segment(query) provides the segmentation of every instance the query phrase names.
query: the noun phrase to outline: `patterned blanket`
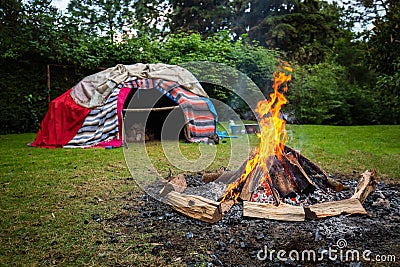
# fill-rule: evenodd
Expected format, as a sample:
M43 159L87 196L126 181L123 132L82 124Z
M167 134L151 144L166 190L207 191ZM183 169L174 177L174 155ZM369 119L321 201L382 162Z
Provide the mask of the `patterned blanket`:
M117 105L118 95L121 88L115 88L109 97L104 105L98 108L91 110L83 122L82 126L74 137L63 148L73 148L82 147L80 148L90 147L96 145L101 142L111 140L117 138L119 133L118 126L118 116Z

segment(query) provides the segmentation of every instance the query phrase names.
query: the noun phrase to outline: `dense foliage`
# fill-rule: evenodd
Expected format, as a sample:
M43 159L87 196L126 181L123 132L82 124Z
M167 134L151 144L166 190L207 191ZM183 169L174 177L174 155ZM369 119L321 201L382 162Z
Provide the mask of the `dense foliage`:
M294 67L293 81L290 85L289 98L290 102L285 111L294 123L349 125L356 124L398 124L400 116L400 55L400 4L395 0L355 0L345 7L318 0L291 0L177 1L88 0L80 1L71 0L67 10L62 12L53 7L50 0L6 0L0 2L0 46L1 70L0 117L2 133L36 131L47 109L49 99L53 99L87 75L117 64L156 63L180 64L193 61L205 61L223 63L248 75L259 87L264 94L268 95L271 85L271 75L277 63L277 58L288 60ZM246 119L248 111L238 97L221 87L204 84L210 95L234 107ZM50 89L47 85L47 69L51 74ZM219 79L217 74L210 74L210 80Z

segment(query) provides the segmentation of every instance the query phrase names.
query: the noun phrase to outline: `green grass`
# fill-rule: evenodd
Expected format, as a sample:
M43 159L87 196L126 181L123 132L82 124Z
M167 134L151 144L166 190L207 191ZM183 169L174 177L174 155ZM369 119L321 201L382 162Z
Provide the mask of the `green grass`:
M287 127L291 138L289 145L299 150L305 155L331 173L347 175L356 175L368 169L377 169L378 175L381 179L400 179L400 126L343 126L291 125Z
M0 265L34 266L43 265L89 265L96 266L125 265L158 265L163 259L148 252L152 249L149 235L135 234L129 237L117 228L108 228L106 224L96 223L92 218L92 214L99 214L103 219L126 213L123 207L133 201L126 197L130 191L133 198L141 192L127 169L122 149L41 149L29 147L25 145L34 139L35 134L0 135L0 174L0 229ZM400 179L400 126L335 127L306 125L302 126L290 125L288 128L291 139L288 145L299 150L307 157L314 161L329 172L344 175L356 175L365 170L374 168L378 169L378 179ZM248 154L246 137L250 138L250 147L257 145L257 137L245 135L237 139L233 139L214 147L201 144L176 144L184 157L194 161L199 155L217 154L205 169L215 170L222 166L235 166L243 162L243 158ZM153 142L146 145L152 165L162 175L167 175L170 169L175 174L182 170L168 163L158 142ZM121 242L114 244L108 243L110 235L117 235ZM133 247L141 247L140 253L126 252ZM137 168L147 167L136 161ZM235 153L231 154L231 148L237 149ZM135 151L133 146L128 150ZM234 160L228 161L233 156Z
M111 234L119 235L116 229L104 229L104 224L96 223L91 216L98 213L102 218L110 218L116 214L123 213L122 207L127 203L123 199L130 190L136 195L140 192L135 183L130 177L124 158L122 149L107 150L101 149L42 149L26 147L26 144L34 139L34 134L0 136L1 164L0 195L1 195L0 208L1 212L0 221L1 232L0 237L0 266L6 265L29 266L61 264L74 266L91 265L95 266L112 265L119 260L133 265L137 262L157 263L160 259L150 256L146 251L140 256L122 252L130 246L136 246L140 244L149 244L149 237L138 235L124 243L124 236L119 236L121 242L117 244L108 244Z

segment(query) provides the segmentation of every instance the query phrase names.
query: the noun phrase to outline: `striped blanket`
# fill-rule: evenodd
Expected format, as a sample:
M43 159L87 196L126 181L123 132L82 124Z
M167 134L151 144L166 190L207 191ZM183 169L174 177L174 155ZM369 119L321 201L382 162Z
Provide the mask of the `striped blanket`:
M214 107L209 99L204 97L201 97L183 88L177 83L160 79L142 79L136 80L132 79L123 83L124 87L139 89L156 89L179 105L182 109L188 125L190 136L187 136L189 142L198 142L207 140L209 136L213 135L216 131L217 115Z
M82 147L80 148L90 147L98 144L101 142L108 141L113 139L118 138L118 117L117 104L118 96L120 88L116 87L110 95L104 105L98 108L91 110L83 122L82 126L74 137L63 148L73 148Z

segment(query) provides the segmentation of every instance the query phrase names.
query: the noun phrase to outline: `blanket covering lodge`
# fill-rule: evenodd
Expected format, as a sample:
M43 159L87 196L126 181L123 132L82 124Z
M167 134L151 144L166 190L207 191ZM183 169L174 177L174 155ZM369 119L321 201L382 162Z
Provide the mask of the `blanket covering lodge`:
M34 142L29 145L34 146L52 148L63 147L67 148L84 147L103 147L107 146L118 147L122 146L122 109L131 88L146 89L155 88L171 99L181 107L187 121L189 132L188 141L194 142L203 141L216 132L217 114L210 100L198 81L190 72L178 66L162 64L139 64L132 65L120 65L87 77L82 80L75 86L51 102L47 113L42 121L40 129Z

